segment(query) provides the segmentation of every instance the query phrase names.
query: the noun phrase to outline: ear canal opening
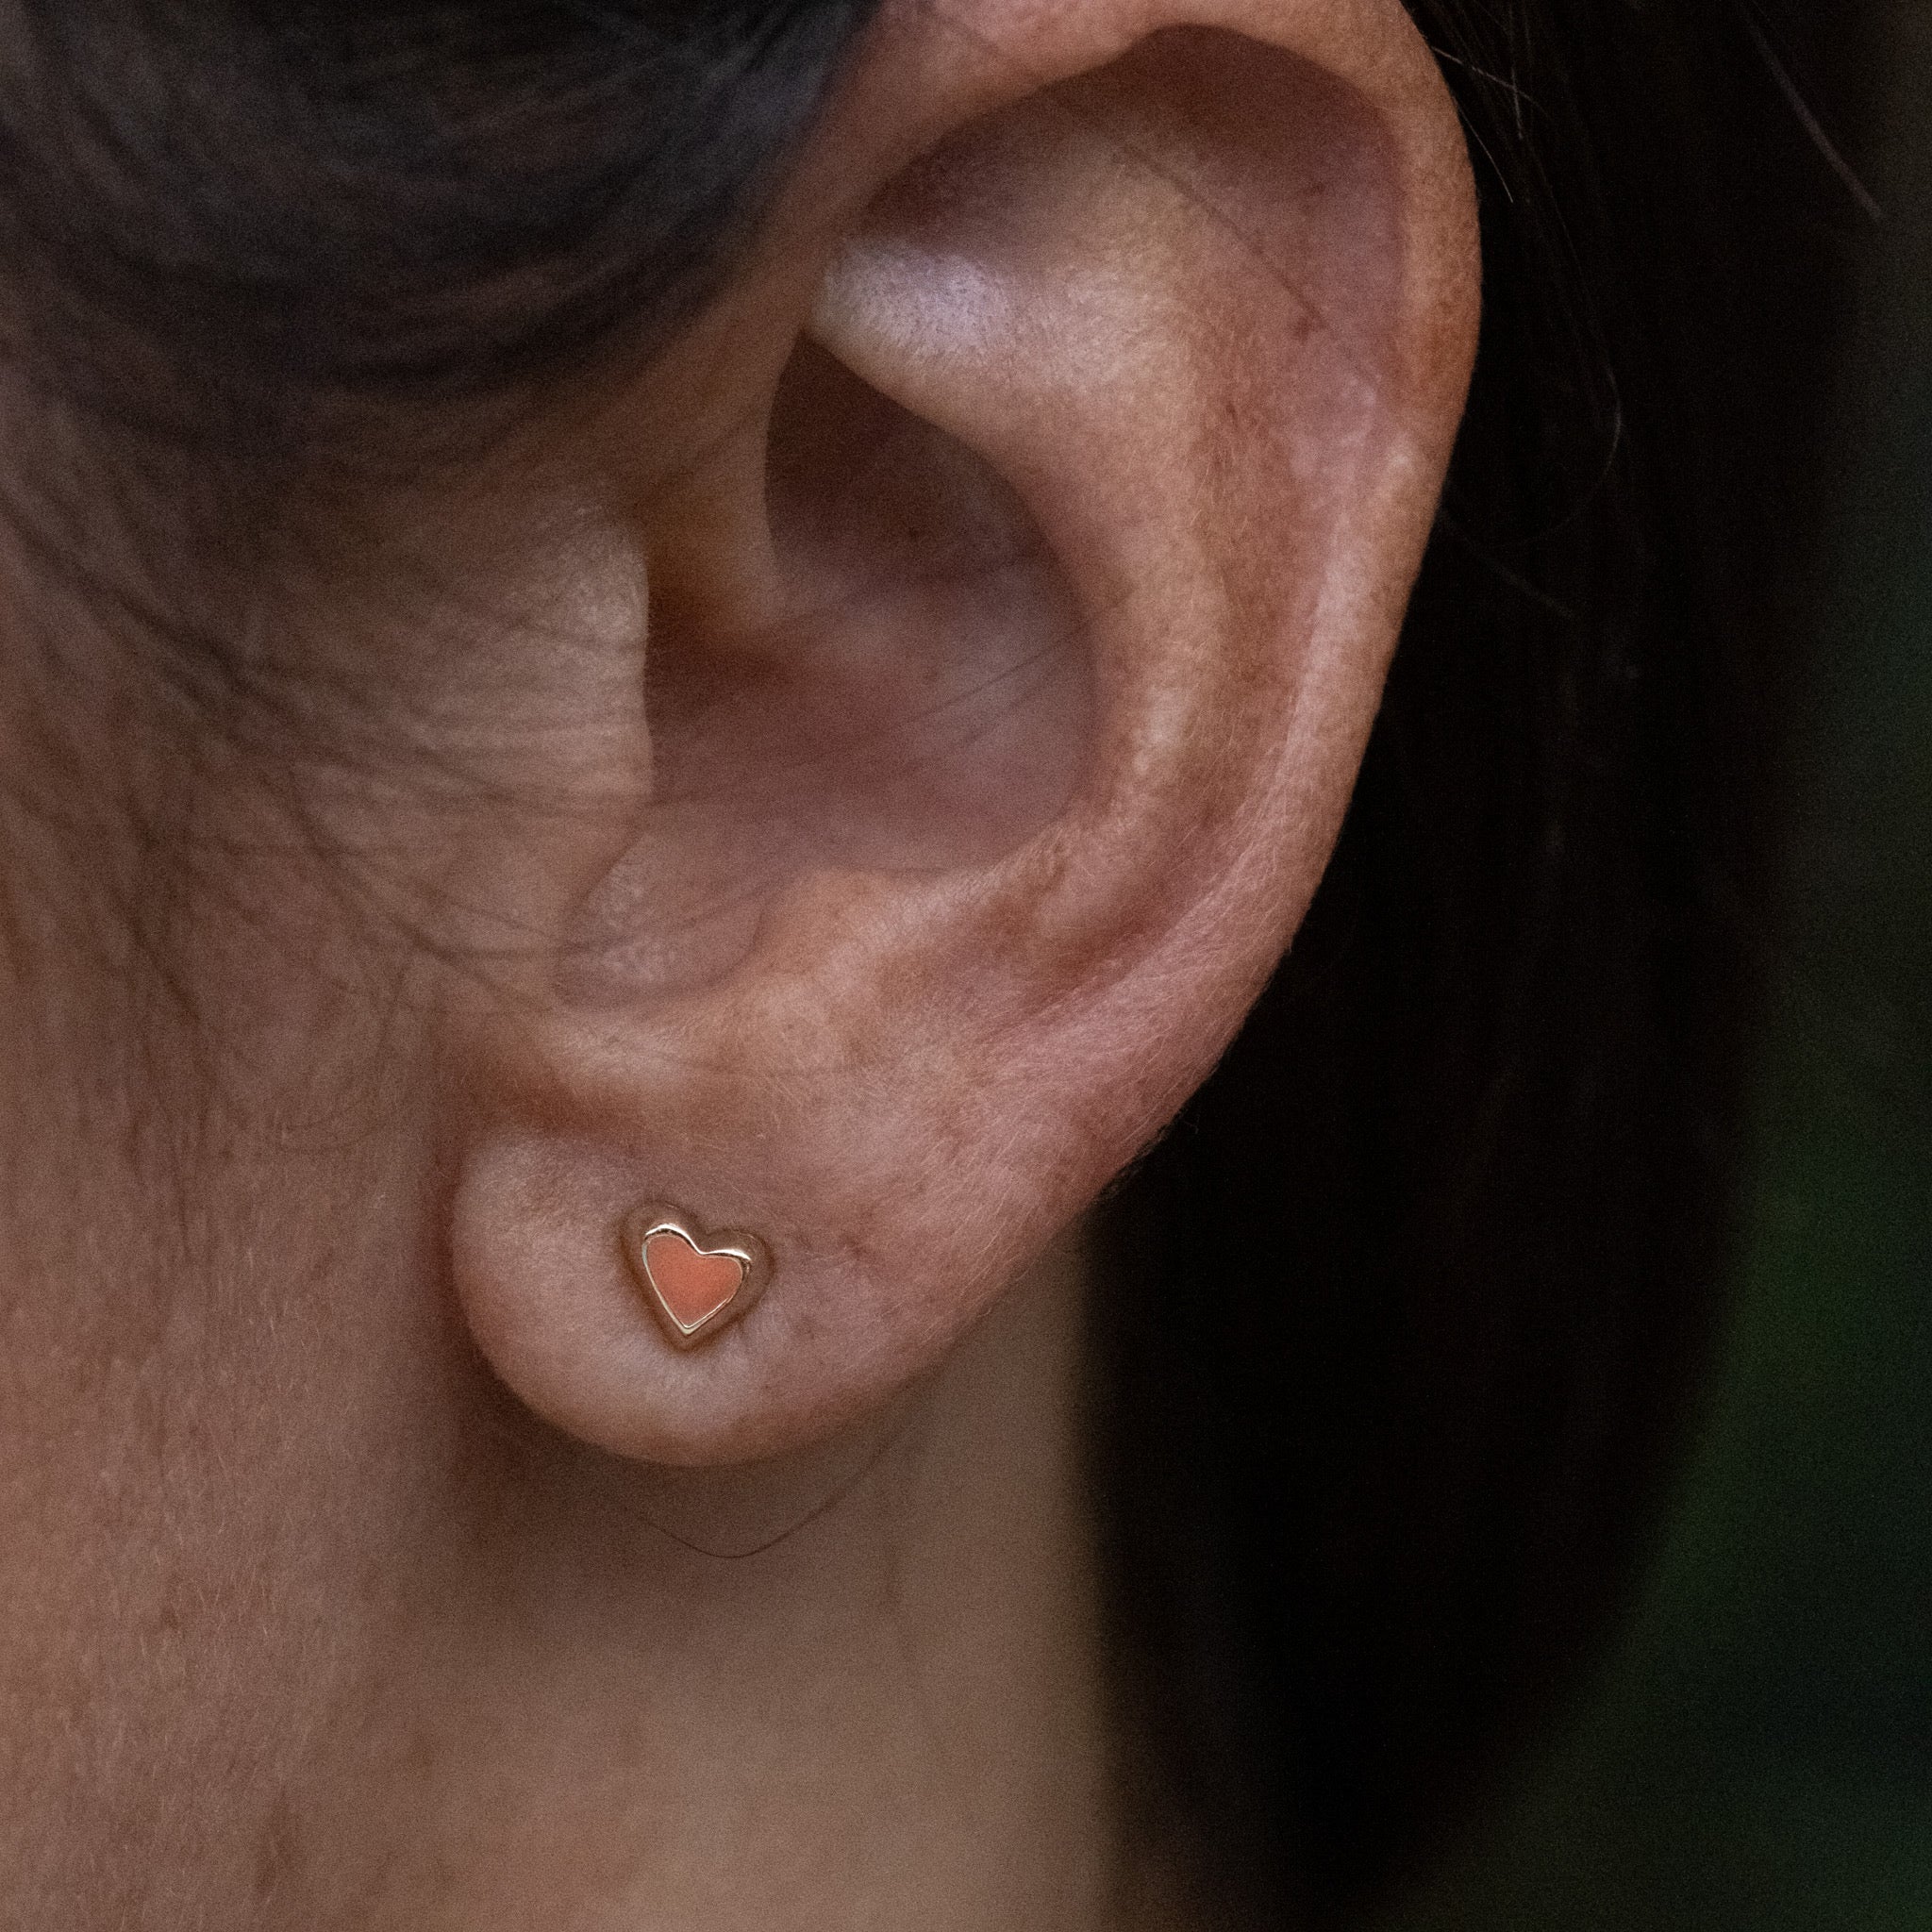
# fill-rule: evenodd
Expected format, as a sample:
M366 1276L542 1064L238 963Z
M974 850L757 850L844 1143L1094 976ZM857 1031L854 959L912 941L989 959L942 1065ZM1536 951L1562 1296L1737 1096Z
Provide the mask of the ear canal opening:
M945 871L993 864L1055 821L1083 779L1093 729L1093 676L1076 605L1047 542L1016 493L961 442L880 393L814 341L799 341L772 406L758 531L769 534L783 614L753 634L722 634L679 605L653 610L646 658L646 710L651 737L652 796L632 845L591 900L570 974L573 996L595 1002L687 991L724 975L751 952L765 906L811 870Z

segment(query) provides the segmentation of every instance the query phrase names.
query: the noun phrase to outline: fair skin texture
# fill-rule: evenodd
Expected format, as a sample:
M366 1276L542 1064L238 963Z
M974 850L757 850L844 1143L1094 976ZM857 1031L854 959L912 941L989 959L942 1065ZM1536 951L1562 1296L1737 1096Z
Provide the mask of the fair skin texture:
M0 1926L497 1928L1098 1928L1187 1924L1186 1886L1161 1835L1126 1810L1079 1460L1080 1215L1208 1070L1299 922L1336 834L1432 514L1467 379L1478 300L1471 193L1453 107L1407 16L1384 0L973 0L891 9L728 287L667 356L607 369L467 470L367 511L340 568L277 591L261 636L329 676L321 732L184 741L132 656L15 560L13 630L59 630L95 696L64 714L32 650L8 657L0 715L9 722L1 1195ZM778 1264L758 1309L698 1351L672 1350L624 1265L614 1230L641 1198L758 1230Z

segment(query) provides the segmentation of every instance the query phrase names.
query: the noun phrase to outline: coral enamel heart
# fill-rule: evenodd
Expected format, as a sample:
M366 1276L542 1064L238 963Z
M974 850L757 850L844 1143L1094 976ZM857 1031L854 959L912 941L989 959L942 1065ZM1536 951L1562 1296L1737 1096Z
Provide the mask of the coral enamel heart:
M705 1251L676 1229L654 1229L642 1242L641 1257L645 1277L666 1314L683 1334L689 1336L725 1309L738 1295L747 1274L745 1261L736 1254Z

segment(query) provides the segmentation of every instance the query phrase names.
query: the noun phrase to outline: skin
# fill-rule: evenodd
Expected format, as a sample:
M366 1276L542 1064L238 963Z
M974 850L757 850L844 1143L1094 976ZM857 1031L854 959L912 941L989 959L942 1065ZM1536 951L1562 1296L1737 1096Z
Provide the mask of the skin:
M330 694L301 732L224 732L162 708L141 654L16 558L8 610L0 1128L0 1925L44 1927L1069 1928L1187 1924L1184 1834L1127 1804L1081 1484L1076 1388L1089 1291L1068 1227L1209 1068L1297 924L1336 834L1427 530L1468 376L1478 293L1470 182L1448 95L1405 14L1380 0L974 1L890 11L733 282L682 341L646 367L614 365L465 472L357 512L326 570L273 587L263 637ZM760 1233L777 1265L756 1313L690 1354L671 1349L625 1265L613 1231L642 1198ZM65 700L33 638L57 637L91 701Z

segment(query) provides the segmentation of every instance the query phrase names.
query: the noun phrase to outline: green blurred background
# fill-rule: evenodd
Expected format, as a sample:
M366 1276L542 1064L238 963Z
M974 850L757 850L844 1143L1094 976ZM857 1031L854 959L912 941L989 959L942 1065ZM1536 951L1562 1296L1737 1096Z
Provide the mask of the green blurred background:
M1843 393L1847 468L1796 784L1796 929L1779 941L1773 1038L1759 1083L1759 1148L1751 1239L1718 1385L1636 1621L1565 1738L1524 1774L1507 1816L1388 1932L1732 1932L1932 1931L1932 5L1900 0L1885 26L1878 114L1859 169L1885 212L1871 230Z

